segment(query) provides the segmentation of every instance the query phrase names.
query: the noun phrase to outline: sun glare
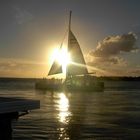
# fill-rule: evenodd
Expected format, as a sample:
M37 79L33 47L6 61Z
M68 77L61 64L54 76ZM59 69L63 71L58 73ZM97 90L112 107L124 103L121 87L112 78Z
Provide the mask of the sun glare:
M67 53L67 49L63 48L61 50L59 49L54 49L53 54L52 58L53 56L53 60L57 60L59 64L61 64L62 65L63 73L66 73L66 67L70 62L70 54Z

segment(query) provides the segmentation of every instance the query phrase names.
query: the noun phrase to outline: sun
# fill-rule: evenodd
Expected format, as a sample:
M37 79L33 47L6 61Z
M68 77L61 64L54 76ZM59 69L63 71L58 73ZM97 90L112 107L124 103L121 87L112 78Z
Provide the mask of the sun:
M68 53L66 48L61 48L63 49L54 49L53 54L52 53L53 60L57 60L60 65L62 65L62 69L64 74L66 73L66 68L69 63L70 63L71 59L70 58L70 54Z

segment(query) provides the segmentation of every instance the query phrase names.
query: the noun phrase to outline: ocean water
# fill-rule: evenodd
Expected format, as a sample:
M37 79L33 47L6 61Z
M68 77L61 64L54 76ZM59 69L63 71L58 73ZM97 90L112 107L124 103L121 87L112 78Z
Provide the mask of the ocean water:
M140 81L131 81L127 82L121 81L105 81L105 91L103 92L84 93L80 92L66 92L68 93L60 92L38 91L34 89L34 81L30 80L8 80L10 79L0 81L0 97L14 97L23 98L36 99L40 100L41 105L40 109L34 110L27 115L21 117L17 120L13 121L12 128L13 126L13 140L76 140L122 140L126 139L131 140L136 139L140 140Z

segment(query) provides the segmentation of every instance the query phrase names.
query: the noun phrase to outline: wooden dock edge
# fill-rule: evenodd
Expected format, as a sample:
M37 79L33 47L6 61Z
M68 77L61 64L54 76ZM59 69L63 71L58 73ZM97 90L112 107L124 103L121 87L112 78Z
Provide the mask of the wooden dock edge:
M27 112L35 109L39 109L40 107L40 101L38 100L22 99L12 98L8 98L0 97L0 139L8 140L12 140L12 120L17 119L21 116L27 114Z

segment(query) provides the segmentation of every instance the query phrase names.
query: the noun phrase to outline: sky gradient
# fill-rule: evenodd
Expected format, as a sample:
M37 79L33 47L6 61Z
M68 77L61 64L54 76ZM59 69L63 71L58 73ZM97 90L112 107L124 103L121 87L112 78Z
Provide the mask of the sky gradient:
M60 46L61 43L68 26L69 11L72 10L72 29L80 44L87 64L91 66L89 72L96 71L97 75L126 76L140 76L140 54L139 50L140 46L140 0L27 0L29 1L21 0L1 0L0 3L0 77L32 77L34 78L47 76L48 71L51 63L50 56L54 48Z

